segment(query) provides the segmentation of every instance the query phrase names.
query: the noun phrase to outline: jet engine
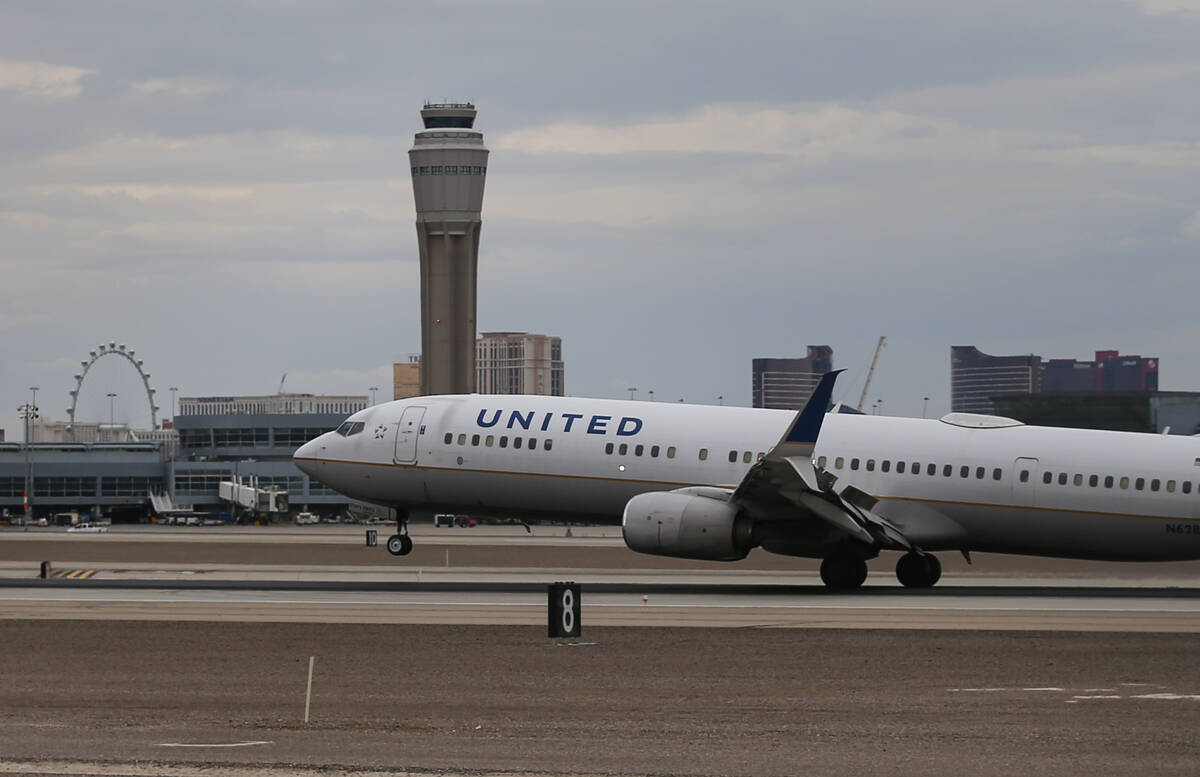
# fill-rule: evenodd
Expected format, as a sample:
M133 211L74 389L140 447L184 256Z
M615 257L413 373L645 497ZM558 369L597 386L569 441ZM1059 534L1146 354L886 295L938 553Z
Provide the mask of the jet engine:
M735 561L744 558L755 545L752 535L753 521L727 500L681 492L649 492L632 497L624 509L622 527L624 540L629 548L642 553L705 560Z

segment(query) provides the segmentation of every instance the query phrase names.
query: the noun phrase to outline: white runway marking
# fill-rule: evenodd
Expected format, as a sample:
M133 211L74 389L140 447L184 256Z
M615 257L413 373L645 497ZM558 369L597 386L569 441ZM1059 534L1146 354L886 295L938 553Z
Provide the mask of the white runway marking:
M243 747L273 744L273 741L246 741L235 743L162 743L155 745L161 747L188 748L224 748Z

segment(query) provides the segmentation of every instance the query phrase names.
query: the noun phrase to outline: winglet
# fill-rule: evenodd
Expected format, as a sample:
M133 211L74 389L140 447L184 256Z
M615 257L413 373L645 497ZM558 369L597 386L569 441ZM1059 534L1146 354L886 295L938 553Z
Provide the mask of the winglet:
M836 378L843 370L836 370L824 374L804 408L797 414L788 430L766 458L774 459L792 456L810 456L814 448L826 413L829 407Z
M824 417L829 408L836 379L843 370L836 370L824 374L811 396L806 405L798 415L783 442L795 444L800 443L814 444L817 440Z

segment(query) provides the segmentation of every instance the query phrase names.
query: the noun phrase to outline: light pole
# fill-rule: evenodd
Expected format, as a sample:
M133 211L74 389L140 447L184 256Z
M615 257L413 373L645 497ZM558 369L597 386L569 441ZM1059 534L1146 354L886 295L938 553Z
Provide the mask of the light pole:
M38 418L37 407L31 403L27 403L17 408L24 422L25 481L24 494L24 511L26 524L32 519L32 498L33 470L30 453L31 448L30 441L32 422Z
M653 402L654 400L654 390L649 390L648 393L649 397L649 401Z
M723 406L723 399L724 399L723 395L719 395L718 397L719 405Z
M179 389L173 386L168 389L170 390L172 396L171 405L171 416L172 428L174 428L174 423L176 412L176 396Z
M115 441L114 422L114 405L117 394L112 392L106 393L110 401L110 427L109 432L110 438L110 442Z
M633 400L635 393L639 390L635 387L631 387L627 389L630 393L630 400Z
M371 395L371 404L372 406L376 404L376 394L378 387L373 386L369 388Z
M927 417L927 406L929 399L928 395L923 398L923 408L922 417L923 419Z

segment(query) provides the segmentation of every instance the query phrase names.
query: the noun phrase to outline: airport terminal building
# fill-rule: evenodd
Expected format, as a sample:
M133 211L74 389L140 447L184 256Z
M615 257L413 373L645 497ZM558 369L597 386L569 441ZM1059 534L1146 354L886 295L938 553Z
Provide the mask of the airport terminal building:
M145 521L153 515L151 494L165 495L174 507L192 506L196 511L217 514L229 511L218 495L218 484L224 480L255 481L262 489L274 486L287 491L292 509L328 514L343 511L350 503L346 497L307 477L293 464L291 456L300 445L339 425L347 415L367 407L367 397L284 394L269 396L180 398L179 413L173 421L178 434L178 451L162 442L84 443L0 443L0 509L17 516L23 512L27 466L33 471L31 499L35 517L62 511L86 512L120 521Z

